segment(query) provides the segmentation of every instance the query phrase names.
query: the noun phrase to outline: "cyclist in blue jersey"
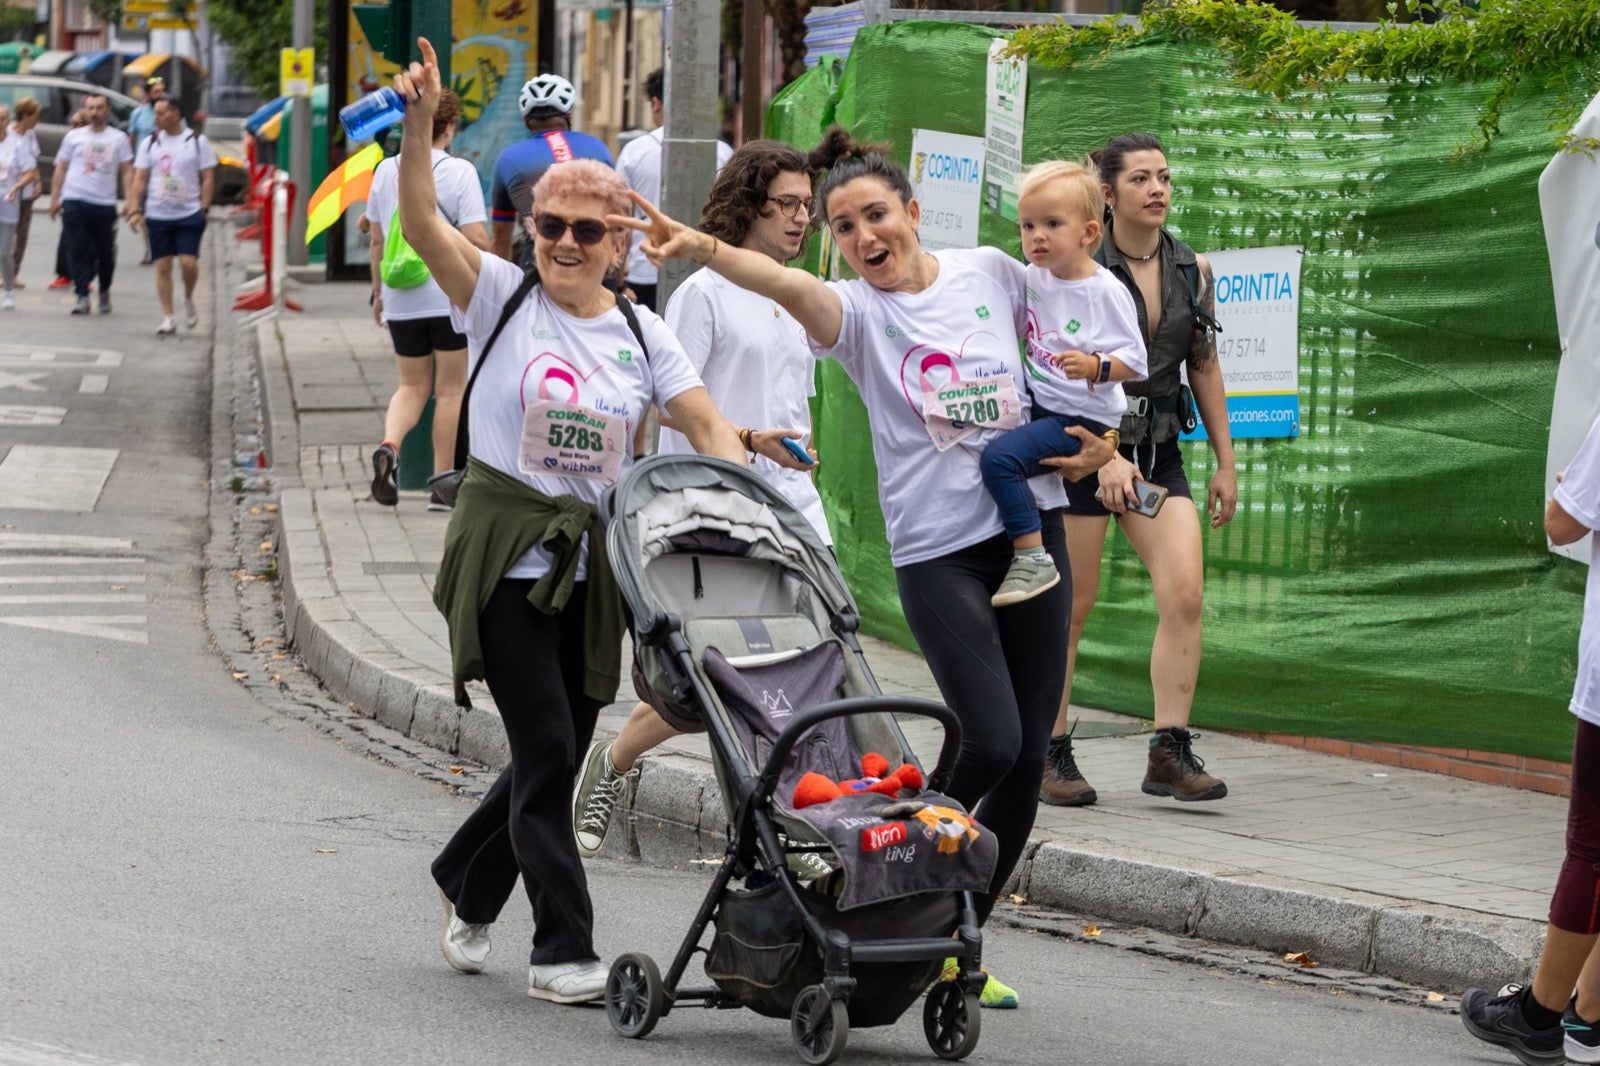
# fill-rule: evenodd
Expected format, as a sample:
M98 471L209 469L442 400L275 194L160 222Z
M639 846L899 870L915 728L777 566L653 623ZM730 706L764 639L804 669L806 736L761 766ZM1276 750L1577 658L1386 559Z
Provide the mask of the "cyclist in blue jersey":
M571 112L576 100L576 89L562 76L546 73L529 80L519 92L519 103L531 138L504 149L496 160L491 187L491 250L502 258L511 259L514 229L519 219L532 218L532 188L552 164L587 157L613 166L612 156L604 143L596 137L571 130Z

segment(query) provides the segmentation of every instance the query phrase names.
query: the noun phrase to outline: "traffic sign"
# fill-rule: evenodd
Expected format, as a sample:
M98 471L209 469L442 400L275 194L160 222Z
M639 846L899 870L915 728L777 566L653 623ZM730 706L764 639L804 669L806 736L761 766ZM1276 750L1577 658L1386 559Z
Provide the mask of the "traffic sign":
M121 30L131 33L142 33L158 29L175 30L192 29L198 13L191 13L188 18L177 18L164 15L125 12L121 21Z

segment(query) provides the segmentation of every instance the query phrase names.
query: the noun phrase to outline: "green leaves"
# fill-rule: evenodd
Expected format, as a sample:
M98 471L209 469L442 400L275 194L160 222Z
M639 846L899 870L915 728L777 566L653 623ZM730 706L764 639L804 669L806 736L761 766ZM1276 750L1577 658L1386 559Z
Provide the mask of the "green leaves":
M1557 5L1537 0L1485 0L1477 7L1454 0L1396 0L1388 5L1389 18L1362 29L1340 30L1298 22L1289 13L1257 0L1151 0L1136 23L1115 16L1085 27L1058 25L1019 29L1013 36L1012 51L1044 66L1068 67L1152 40L1180 41L1210 46L1226 59L1240 86L1281 98L1328 94L1334 87L1356 82L1420 82L1442 78L1485 83L1489 90L1470 149L1485 147L1497 136L1503 104L1524 84L1552 98L1552 126L1566 150L1595 150L1572 140L1567 132L1600 85L1600 0L1565 0Z

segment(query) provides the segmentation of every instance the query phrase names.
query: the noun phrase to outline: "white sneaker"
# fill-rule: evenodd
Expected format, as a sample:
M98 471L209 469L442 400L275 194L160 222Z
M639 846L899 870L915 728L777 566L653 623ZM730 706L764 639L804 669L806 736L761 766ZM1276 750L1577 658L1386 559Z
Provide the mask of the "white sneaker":
M439 893L446 915L446 921L440 943L444 956L452 967L463 973L476 974L482 972L491 949L490 924L469 924L456 917L454 905L440 888Z
M16 305L12 291L6 290L0 300L0 309L7 310L14 310Z
M187 328L194 329L198 325L199 317L193 299L186 299L184 302L184 308L185 324Z
M176 332L177 328L176 320L173 316L169 315L163 318L155 333L160 334L172 334Z
M584 961L530 966L528 997L564 1004L592 1001L604 996L609 968L597 960Z

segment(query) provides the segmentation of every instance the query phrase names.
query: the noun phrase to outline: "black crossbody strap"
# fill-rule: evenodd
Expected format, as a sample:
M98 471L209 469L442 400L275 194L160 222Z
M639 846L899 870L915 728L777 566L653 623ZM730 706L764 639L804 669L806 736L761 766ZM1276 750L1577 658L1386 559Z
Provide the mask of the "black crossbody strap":
M538 282L537 270L528 270L517 288L502 310L499 320L489 336L481 352L479 359L470 376L462 397L456 439L453 470L465 470L469 448L469 403L471 392L493 346L510 320Z

